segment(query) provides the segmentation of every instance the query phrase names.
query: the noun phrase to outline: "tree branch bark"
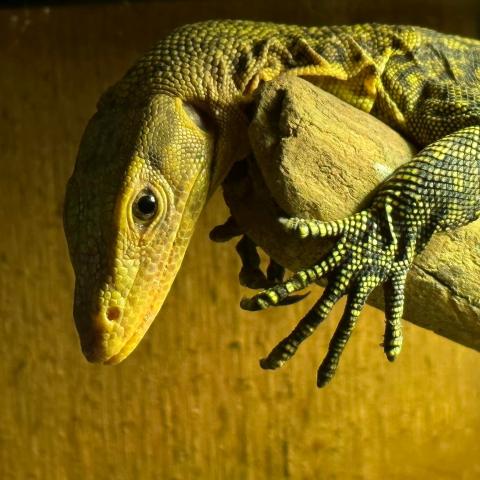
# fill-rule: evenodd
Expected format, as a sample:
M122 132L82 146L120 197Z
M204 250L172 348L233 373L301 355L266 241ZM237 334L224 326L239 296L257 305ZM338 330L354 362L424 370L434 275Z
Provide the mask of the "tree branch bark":
M302 79L291 77L284 77L264 85L259 94L257 107L249 132L255 159L248 162L248 172L240 168L235 169L224 184L224 195L232 214L247 234L270 256L283 266L295 270L312 264L332 246L331 240L299 240L284 232L276 220L282 211L290 215L330 220L342 218L357 211L367 204L375 188L399 166L409 160L415 152L414 148L397 133L372 116L360 111ZM480 291L477 283L480 278L480 221L451 232L435 235L423 253L416 258L408 278L406 290L405 319L461 344L480 351ZM370 305L383 309L383 292L378 287L369 300Z

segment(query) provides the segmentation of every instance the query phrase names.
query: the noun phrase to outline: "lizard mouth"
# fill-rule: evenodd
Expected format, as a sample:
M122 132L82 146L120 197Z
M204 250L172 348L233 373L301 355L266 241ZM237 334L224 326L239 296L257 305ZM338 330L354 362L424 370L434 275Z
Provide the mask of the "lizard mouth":
M156 315L145 315L142 322L136 330L126 339L124 339L123 345L118 352L104 359L102 363L106 365L115 365L121 362L130 355L130 354L136 347L142 339L153 321Z

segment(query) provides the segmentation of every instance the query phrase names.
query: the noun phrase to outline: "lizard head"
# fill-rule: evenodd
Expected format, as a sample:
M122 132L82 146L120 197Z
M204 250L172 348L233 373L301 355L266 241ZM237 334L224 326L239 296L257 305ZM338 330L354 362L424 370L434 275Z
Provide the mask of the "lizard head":
M76 277L74 307L74 315L84 354L89 361L114 364L121 361L135 348L159 311L179 268L196 221L212 188L215 136L214 131L198 109L180 99L164 94L157 94L140 105L100 107L84 133L74 171L67 188L64 215L64 224L70 254Z

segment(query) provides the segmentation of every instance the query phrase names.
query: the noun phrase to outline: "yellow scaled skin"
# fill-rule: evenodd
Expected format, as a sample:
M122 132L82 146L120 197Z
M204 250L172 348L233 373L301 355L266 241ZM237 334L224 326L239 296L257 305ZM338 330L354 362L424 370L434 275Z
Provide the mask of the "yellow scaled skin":
M428 152L448 180L448 171L459 171L452 187L428 171L426 159L411 165L392 180L394 198L388 200L402 220L408 217L414 227L400 234L411 240L409 259L428 239L428 233L476 219L476 166L470 157L464 160L465 146L476 151L478 132L467 127L478 126L478 65L480 63L480 42L408 26L354 25L341 27L301 27L248 21L215 21L188 25L173 32L137 62L122 79L103 96L83 138L75 168L66 193L65 230L76 276L74 315L83 350L89 361L119 363L134 349L159 311L177 272L198 216L208 196L221 182L235 161L245 157L249 150L245 106L260 83L282 74L301 76L358 108L370 113L402 133L419 147L434 145ZM385 267L384 276L390 275L392 261L406 253L375 250L376 235L366 238L356 263ZM404 275L394 279L397 290L390 314L396 323L389 327L386 343L396 349L401 314ZM139 194L146 189L155 197L158 209L149 222L138 221L133 213ZM275 368L300 343L297 337L278 350L266 368ZM425 181L424 204L433 205L431 210L408 204L404 212L398 199L415 197ZM356 294L381 281L367 269L357 277L362 281ZM448 213L444 222L429 224L432 208ZM383 231L386 225L392 228L393 214L369 223ZM339 347L346 343L340 330L330 357L338 363ZM348 246L358 244L358 228L343 228L353 235ZM365 300L350 302L350 313L359 311ZM250 308L264 307L260 297L244 304ZM428 175L418 175L416 168L426 162ZM411 182L409 197L403 194L406 180ZM330 363L327 381L333 374L336 363ZM417 247L414 241L417 228L421 239ZM463 180L467 186L466 193L460 188ZM445 137L447 142L433 143Z
M77 277L75 305L75 318L80 335L83 350L88 360L113 364L122 361L137 345L160 309L179 268L195 223L206 200L210 179L210 166L213 154L213 136L195 124L180 99L160 95L152 100L147 108L149 122L141 125L137 134L136 145L123 160L127 167L123 175L117 168L109 170L113 184L118 183L118 192L106 190L92 178L88 187L75 174L69 185L66 206L66 230L70 238L75 238L70 247ZM140 190L150 188L158 200L158 212L150 224L144 224L135 219L132 212L132 204ZM101 267L94 272L90 266L99 259L89 238L95 231L103 233L105 262L99 262ZM85 141L80 150L79 159L84 162L100 153L92 150ZM93 218L86 212L107 201L104 213L97 207L98 218ZM89 133L104 126L95 117L89 127ZM77 231L76 224L84 225L85 233ZM83 197L80 191L82 187L86 190ZM112 164L119 159L111 158ZM127 142L132 138L127 134Z

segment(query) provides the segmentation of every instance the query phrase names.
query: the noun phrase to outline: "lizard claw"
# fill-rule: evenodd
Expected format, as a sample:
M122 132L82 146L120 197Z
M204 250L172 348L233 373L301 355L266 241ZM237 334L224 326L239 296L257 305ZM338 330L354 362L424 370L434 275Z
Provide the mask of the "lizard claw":
M391 362L399 355L402 344L401 319L403 311L405 280L414 254L416 238L414 226L393 224L392 211L388 202L378 202L370 208L339 221L325 222L296 218L280 219L280 223L288 230L302 238L312 237L338 237L336 245L326 257L312 267L299 271L286 281L269 288L248 299L242 299L241 307L248 310L258 310L281 304L293 293L329 274L330 280L322 296L288 336L281 341L259 364L265 369L275 369L280 367L293 356L301 343L314 332L318 325L324 321L334 305L342 296L347 295L347 302L344 313L330 342L329 349L317 373L317 385L322 388L333 378L344 348L356 324L357 319L371 292L380 284L384 284L386 322L383 346L387 357Z
M243 265L239 273L239 282L241 285L251 289L260 289L269 288L270 284L263 272L259 268Z
M286 306L291 305L297 303L301 301L310 295L310 292L308 292L304 294L295 295L291 295L280 301L277 305L280 306Z
M311 293L309 292L300 295L282 296L280 299L275 292L273 287L252 298L243 298L240 302L240 307L245 310L250 311L258 311L273 306L285 306L297 303L307 297ZM277 295L277 299L273 296Z

